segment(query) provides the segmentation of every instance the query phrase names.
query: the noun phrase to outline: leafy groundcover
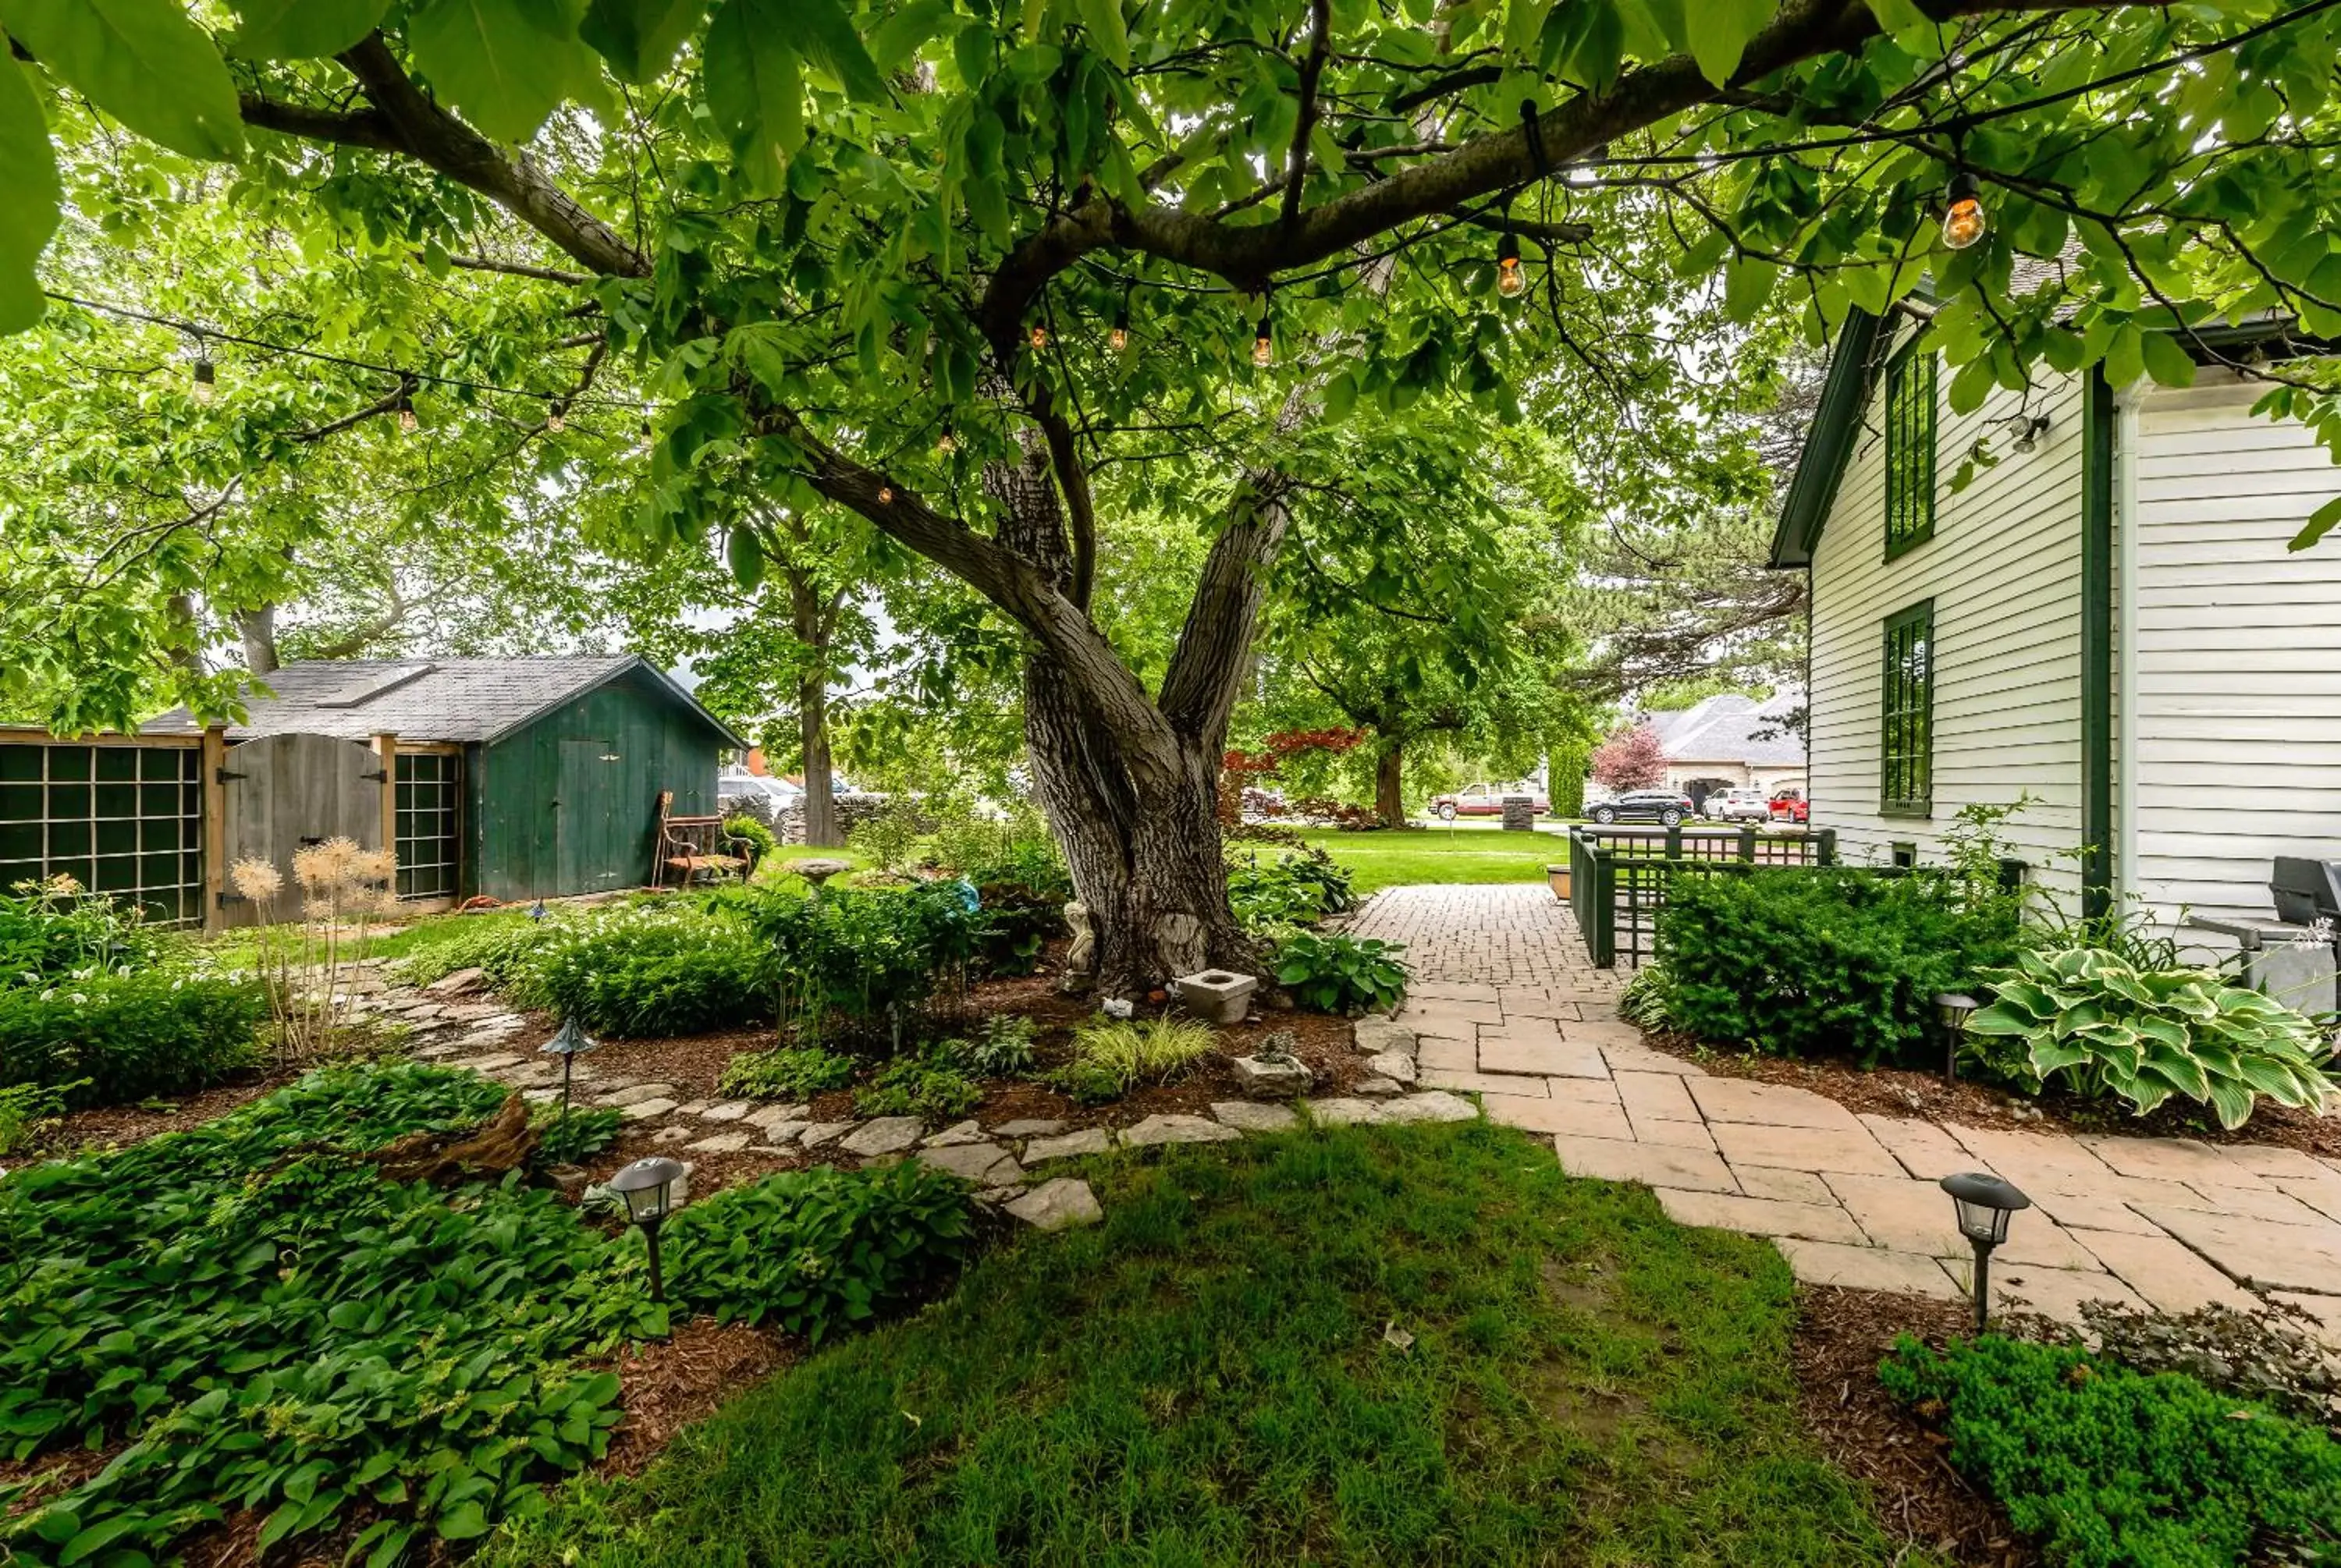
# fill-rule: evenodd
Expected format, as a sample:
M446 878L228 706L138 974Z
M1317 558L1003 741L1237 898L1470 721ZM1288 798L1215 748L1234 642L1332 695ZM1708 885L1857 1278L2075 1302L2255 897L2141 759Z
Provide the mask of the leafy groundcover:
M522 1174L450 1188L384 1180L363 1155L413 1131L463 1129L494 1111L505 1091L471 1073L402 1065L327 1068L214 1123L110 1155L54 1161L0 1181L0 1455L18 1461L75 1445L118 1450L96 1474L65 1486L31 1478L0 1493L0 1555L35 1568L132 1568L171 1554L175 1542L238 1515L260 1518L260 1548L315 1533L376 1568L407 1558L427 1535L463 1543L543 1503L537 1482L599 1456L618 1417L619 1379L596 1365L626 1340L665 1333L666 1311L647 1299L640 1239L601 1225ZM830 1173L817 1185L786 1174L712 1196L684 1210L705 1269L685 1261L672 1274L680 1300L814 1327L869 1315L949 1259L966 1227L952 1183ZM788 1260L791 1289L754 1281L750 1300L732 1303L724 1281L742 1252ZM906 1212L919 1223L908 1239L893 1221Z

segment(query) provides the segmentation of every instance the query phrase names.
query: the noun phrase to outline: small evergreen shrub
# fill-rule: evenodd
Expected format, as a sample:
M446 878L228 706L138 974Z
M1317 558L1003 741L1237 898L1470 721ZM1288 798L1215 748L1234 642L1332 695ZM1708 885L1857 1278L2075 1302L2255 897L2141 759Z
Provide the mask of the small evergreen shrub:
M1301 1006L1318 1011L1347 1015L1395 1007L1403 997L1409 971L1400 957L1404 946L1374 938L1359 938L1341 933L1327 937L1300 930L1284 938L1274 948L1272 968L1277 982L1288 989Z
M779 839L771 827L758 817L735 813L725 818L722 825L723 832L732 839L746 841L749 846L750 869L765 863L779 852L781 846Z
M815 1341L911 1296L950 1273L965 1255L971 1233L963 1183L914 1160L852 1173L829 1167L780 1173L689 1205L668 1224L669 1286L679 1302L724 1321L767 1322Z
M2249 1560L2331 1562L2341 1549L2341 1445L2326 1433L2212 1390L2182 1374L2141 1374L2078 1350L1987 1336L1938 1354L1905 1335L1878 1373L1888 1391L1948 1434L1950 1463L1997 1497L2017 1529L2040 1538L2051 1561L2076 1568L2228 1568Z
M1934 1017L1933 997L1969 986L1982 970L2011 961L2017 939L2017 910L2011 901L1971 897L1967 882L1937 874L1891 875L1859 868L1758 868L1677 872L1658 918L1657 951L1669 975L1666 1006L1674 1026L1706 1041L1787 1057L1848 1055L1868 1066L1904 1059L1926 1046Z
M1051 1081L1080 1102L1093 1104L1117 1098L1143 1084L1169 1082L1182 1075L1216 1047L1217 1035L1210 1027L1194 1020L1169 1017L1141 1020L1096 1019L1075 1030L1072 1059L1051 1076Z
M852 1058L814 1047L783 1048L733 1055L719 1079L718 1092L728 1097L785 1100L803 1099L819 1093L843 1087L852 1081L856 1065Z
M58 1087L74 1107L107 1105L193 1092L255 1065L262 1059L258 1036L270 1010L264 989L253 979L158 968L128 973L94 973L46 986L0 988L0 1083Z
M954 1122L965 1116L982 1101L982 1090L956 1062L948 1042L937 1042L918 1054L902 1056L884 1065L855 1096L856 1109L862 1116L914 1116L930 1122Z

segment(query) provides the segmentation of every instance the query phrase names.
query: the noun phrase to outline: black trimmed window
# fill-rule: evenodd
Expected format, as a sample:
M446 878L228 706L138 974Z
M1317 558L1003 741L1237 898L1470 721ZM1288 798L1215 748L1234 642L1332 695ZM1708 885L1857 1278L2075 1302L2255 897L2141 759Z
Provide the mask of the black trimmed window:
M150 921L189 924L203 919L201 752L193 745L144 746L34 741L0 746L0 892L22 882L66 875L82 888L143 907Z
M1888 561L1930 538L1934 532L1937 488L1938 408L1937 354L1908 349L1888 364L1887 382L1885 556Z
M1889 617L1884 623L1884 660L1881 714L1881 814L1926 817L1931 814L1932 697L1935 658L1932 600Z
M452 897L457 892L459 844L458 830L460 759L453 754L401 751L394 753L396 890L402 899L423 899Z

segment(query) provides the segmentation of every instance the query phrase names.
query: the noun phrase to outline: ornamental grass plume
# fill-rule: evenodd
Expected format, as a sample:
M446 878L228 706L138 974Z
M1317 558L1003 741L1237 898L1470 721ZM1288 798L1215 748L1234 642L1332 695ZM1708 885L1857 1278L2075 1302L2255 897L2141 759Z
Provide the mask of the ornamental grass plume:
M283 1065L297 1065L327 1051L353 1033L354 999L344 981L345 944L362 952L373 921L397 911L395 852L363 847L345 836L301 848L292 858L292 884L300 893L297 924L273 923L269 908L287 888L287 880L275 865L260 858L236 861L229 879L236 891L261 909L262 919L255 964L271 998L275 1054Z

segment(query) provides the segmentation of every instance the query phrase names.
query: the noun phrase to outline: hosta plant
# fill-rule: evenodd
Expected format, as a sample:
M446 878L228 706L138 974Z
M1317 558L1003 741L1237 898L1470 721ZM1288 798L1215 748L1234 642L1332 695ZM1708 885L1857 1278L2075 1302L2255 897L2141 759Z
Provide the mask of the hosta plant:
M2177 1095L2208 1106L2225 1127L2234 1130L2248 1120L2260 1096L2294 1108L2321 1109L2336 1090L2329 1077L2334 1045L2316 1021L2259 992L2231 985L2215 971L2193 968L2141 968L2100 948L2019 953L2016 967L1987 972L1996 999L1968 1019L1969 1053L1987 1067L2034 1093L2056 1080L2087 1096L2117 1096L2144 1116Z
M1409 970L1399 956L1404 945L1340 934L1329 936L1297 931L1277 945L1274 956L1275 978L1304 1008L1345 1015L1394 1007L1403 997Z

